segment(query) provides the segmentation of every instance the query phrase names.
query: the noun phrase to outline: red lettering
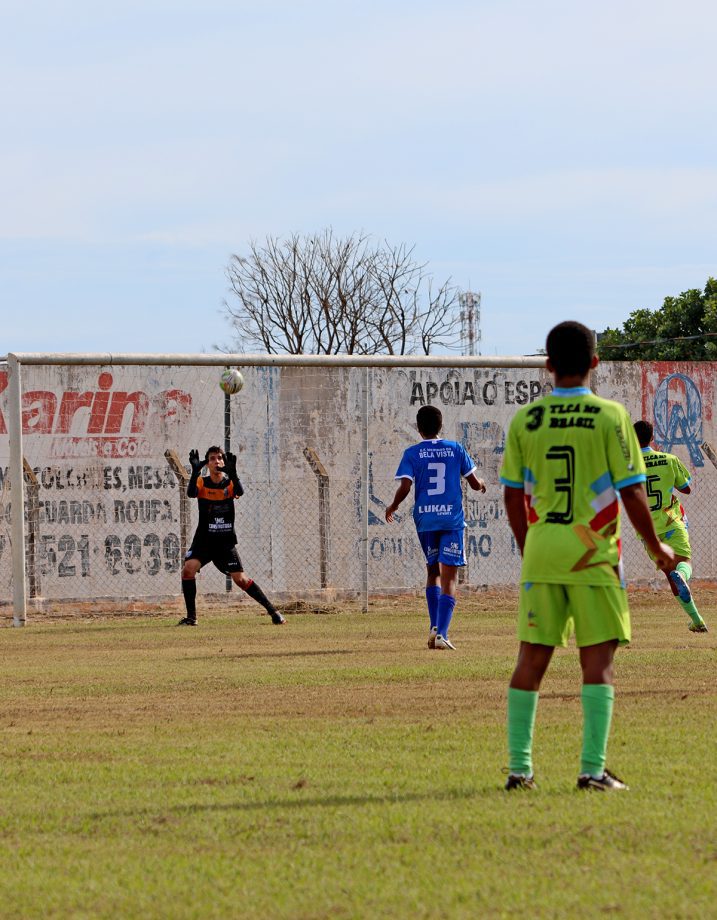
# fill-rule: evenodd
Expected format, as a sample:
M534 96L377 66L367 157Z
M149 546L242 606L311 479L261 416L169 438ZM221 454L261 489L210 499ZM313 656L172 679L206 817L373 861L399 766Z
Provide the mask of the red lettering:
M38 433L51 433L56 410L57 401L55 395L48 391L30 391L22 395L22 427L23 433L33 434Z
M93 396L93 392L87 392L80 394L76 392L66 391L63 395L60 407L59 418L58 423L55 429L56 433L69 433L72 421L77 411L83 408L89 408L92 402Z
M134 408L130 430L133 433L141 433L144 429L149 407L149 399L145 393L138 391L132 393L116 392L112 394L108 417L105 427L105 434L116 434L120 433L126 409L129 405Z
M190 394L177 389L172 389L163 391L158 396L158 405L162 420L170 422L182 422L189 419L191 413L192 399Z
M150 398L142 391L112 391L113 375L105 371L98 376L98 389L81 392L70 390L58 394L50 390L33 390L22 393L22 428L24 434L68 435L72 432L76 437L58 439L53 452L54 456L61 456L67 448L67 456L82 456L78 442L87 439L88 455L132 456L149 449L149 442L131 436L144 433L150 413L156 422L179 424L186 422L191 416L192 394L175 388L164 390ZM0 395L9 387L9 372L0 370ZM0 408L0 434L7 434L6 420ZM119 435L123 432L130 436L123 439L95 437L99 435Z

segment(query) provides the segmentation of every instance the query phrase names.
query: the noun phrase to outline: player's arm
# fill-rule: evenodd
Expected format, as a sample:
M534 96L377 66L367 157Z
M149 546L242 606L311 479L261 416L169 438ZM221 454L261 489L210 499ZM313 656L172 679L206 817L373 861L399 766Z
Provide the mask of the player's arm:
M473 490L482 492L486 492L486 485L484 481L476 476L473 471L466 476L466 480Z
M401 478L392 502L386 509L385 514L385 518L388 523L392 523L394 514L402 502L408 495L411 489L412 483L411 479L407 478Z
M187 488L187 495L191 498L196 498L198 494L197 483L199 477L204 466L204 461L200 459L198 451L194 449L189 452L189 461L191 468L191 474Z
M524 489L505 485L504 490L504 502L508 521L522 556L528 529L528 521Z
M234 498L240 498L244 493L242 485L238 477L237 468L237 458L232 452L226 452L224 462L224 471L229 478L233 485Z
M522 557L528 530L528 517L524 490L525 472L524 455L519 434L519 427L522 423L518 416L514 416L509 427L503 460L499 476L500 481L504 487L504 503L509 524Z
M642 482L622 487L620 495L627 514L633 526L655 558L656 563L661 570L671 571L675 564L675 556L673 550L668 546L660 541L655 531L651 513L648 506L645 488Z
M685 466L678 458L674 457L673 461L675 488L683 494L690 494L691 490L691 475L689 471Z

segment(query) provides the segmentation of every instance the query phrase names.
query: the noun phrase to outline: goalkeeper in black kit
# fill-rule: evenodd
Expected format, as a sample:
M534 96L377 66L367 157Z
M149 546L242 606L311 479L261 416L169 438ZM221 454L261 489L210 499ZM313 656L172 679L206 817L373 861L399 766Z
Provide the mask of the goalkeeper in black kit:
M234 583L265 608L275 626L286 622L257 584L245 574L237 549L237 539L234 526L235 516L234 501L243 495L243 489L237 475L235 455L216 446L208 447L204 460L200 459L198 451L194 448L189 455L192 471L187 490L188 497L198 499L199 521L181 573L183 594L186 607L186 616L179 622L179 626L196 626L196 576L203 565L211 561L220 571L231 576ZM209 475L200 475L205 466Z

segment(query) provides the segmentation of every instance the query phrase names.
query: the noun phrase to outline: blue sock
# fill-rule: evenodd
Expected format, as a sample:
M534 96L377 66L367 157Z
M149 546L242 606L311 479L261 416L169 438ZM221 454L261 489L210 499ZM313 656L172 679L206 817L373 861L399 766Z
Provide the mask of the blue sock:
M437 625L438 610L438 606L441 590L438 585L426 587L426 597L431 629Z
M448 634L448 629L452 618L454 609L456 602L456 598L450 595L441 594L438 600L437 624L437 633L446 638Z

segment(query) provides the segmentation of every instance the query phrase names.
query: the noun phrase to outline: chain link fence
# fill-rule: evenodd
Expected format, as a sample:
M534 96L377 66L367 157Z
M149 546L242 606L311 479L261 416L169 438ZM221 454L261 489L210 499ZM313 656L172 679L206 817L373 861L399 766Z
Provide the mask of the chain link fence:
M218 386L222 358L202 356L206 364L172 363L169 355L164 363L23 363L21 367L24 581L27 608L106 598L116 601L118 613L131 599L179 596L181 564L196 525L197 501L186 498L189 450L218 445L236 452L245 494L236 505L239 551L246 571L275 599L337 598L413 590L424 584L425 565L412 522L410 498L391 526L383 514L395 491L394 473L404 448L417 440L415 413L422 404L437 404L444 413L444 436L465 443L487 485L487 492L465 495L467 565L460 575L464 589L516 584L520 561L506 521L498 478L508 424L516 408L550 391L550 378L535 359L517 367L478 366L481 359L426 359L424 363L364 366L294 362L249 366L235 355L230 363L241 365L246 385L238 395L227 398ZM600 395L621 400L634 417L650 418L663 447L679 455L693 473L693 494L685 498L697 578L715 577L715 546L708 515L717 487L717 473L700 445L714 438L712 411L715 365L602 364L592 383ZM13 612L13 505L9 368L0 364L0 602L9 617ZM624 521L624 559L629 581L659 581L628 523ZM230 589L226 577L209 565L198 576L199 593L219 594Z

